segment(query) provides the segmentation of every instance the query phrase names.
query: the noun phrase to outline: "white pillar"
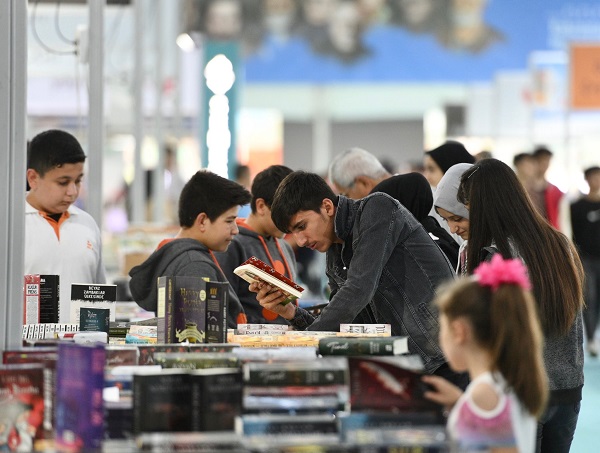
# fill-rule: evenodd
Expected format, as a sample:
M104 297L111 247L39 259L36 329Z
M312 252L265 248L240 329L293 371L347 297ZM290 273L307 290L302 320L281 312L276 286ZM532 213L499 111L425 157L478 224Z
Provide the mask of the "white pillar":
M25 129L26 115L27 45L27 2L20 0L3 0L0 4L0 59L3 63L0 68L0 208L5 214L0 221L0 350L19 347L21 343L21 331L23 311L24 241L26 149Z
M93 216L100 228L102 228L102 200L104 144L105 140L104 105L104 13L106 0L89 0L89 92L88 135L88 171L86 175L88 187L86 210Z

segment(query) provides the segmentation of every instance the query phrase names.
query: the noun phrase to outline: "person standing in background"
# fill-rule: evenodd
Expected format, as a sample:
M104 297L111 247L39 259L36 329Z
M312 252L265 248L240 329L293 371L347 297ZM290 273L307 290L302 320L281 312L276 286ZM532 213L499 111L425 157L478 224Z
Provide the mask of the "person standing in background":
M62 130L49 130L36 135L30 142L28 154L27 182L30 188L26 195L25 224L25 249L24 274L60 275L60 323L69 323L71 283L106 283L105 270L102 258L102 245L100 229L91 215L73 205L79 196L84 170L86 156L80 144L74 136Z
M532 155L537 165L537 172L534 183L534 191L539 194L535 199L540 201L535 205L540 212L549 222L554 227L560 230L560 207L564 194L559 188L548 181L546 176L553 154L547 147L538 147L533 151Z
M469 153L462 143L449 140L433 150L426 151L423 159L424 171L423 173L430 185L435 196L436 189L440 181L449 168L457 164L462 163L474 164L476 158ZM451 232L443 218L437 212L434 205L430 213L448 232L452 234L453 239L461 246L463 240L460 236Z
M238 218L237 223L239 234L234 237L226 252L220 253L214 253L232 287L239 298L244 309L249 323L261 323L286 324L285 320L272 311L265 309L258 304L255 293L249 291L247 282L234 273L235 268L251 257L254 256L270 265L277 271L295 282L297 278L296 263L292 246L283 239L283 233L275 226L271 217L271 206L275 192L279 184L293 170L281 165L273 165L258 173L252 183L251 213L246 219Z
M250 191L252 181L250 167L246 165L240 164L235 167L235 181L247 190ZM241 206L238 213L238 217L243 219L248 217L251 212L250 204L246 204Z
M600 314L600 167L594 166L584 170L584 176L589 186L589 193L573 203L570 210L573 239L579 250L586 276L585 290L584 294L586 305L584 312L584 319L587 341L587 350L591 357L598 356L598 348L595 341L595 334Z

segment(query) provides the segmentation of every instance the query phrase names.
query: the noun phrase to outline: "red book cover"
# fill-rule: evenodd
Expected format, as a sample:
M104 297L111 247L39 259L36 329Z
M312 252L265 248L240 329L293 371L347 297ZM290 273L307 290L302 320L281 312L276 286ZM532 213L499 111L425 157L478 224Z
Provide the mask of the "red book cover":
M0 367L0 425L2 432L0 439L0 451L34 451L35 442L45 438L43 423L45 410L44 399L44 365L36 364L28 365L5 365Z
M287 277L277 271L271 266L257 258L252 256L235 269L234 273L250 283L257 281L264 281L270 285L275 286L289 296L283 303L284 304L301 297L304 290L301 286L297 284Z
M401 356L379 357L362 356L348 358L350 377L350 399L352 411L373 410L397 412L441 411L441 406L424 398L423 394L426 389L426 385L421 379L422 373L406 367L406 360Z

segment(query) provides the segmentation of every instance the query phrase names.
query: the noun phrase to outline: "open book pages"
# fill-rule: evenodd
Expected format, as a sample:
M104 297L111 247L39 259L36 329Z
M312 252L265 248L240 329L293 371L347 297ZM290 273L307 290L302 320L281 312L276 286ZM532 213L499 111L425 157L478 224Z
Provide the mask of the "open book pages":
M277 288L289 297L282 304L288 303L302 296L303 288L285 276L278 272L273 267L253 256L247 260L235 269L234 273L245 280L250 283L262 281Z

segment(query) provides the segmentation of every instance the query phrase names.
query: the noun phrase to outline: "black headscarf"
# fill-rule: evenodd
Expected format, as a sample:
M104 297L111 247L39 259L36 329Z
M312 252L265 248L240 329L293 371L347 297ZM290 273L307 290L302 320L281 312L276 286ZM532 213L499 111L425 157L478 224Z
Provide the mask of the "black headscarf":
M429 214L433 205L433 197L430 185L426 179L422 174L413 172L405 174L393 176L384 180L374 187L372 192L382 192L391 196L397 200L408 209L419 222L422 222Z
M444 174L451 166L461 163L466 163L473 164L475 160L474 156L469 153L464 146L464 145L456 141L447 141L439 147L425 153L431 156L431 157L438 165Z
M410 211L413 215L422 225L427 232L431 234L434 241L437 244L454 267L458 261L458 254L459 246L445 229L441 227L434 217L429 216L433 203L433 197L431 188L425 177L419 173L409 173L400 175L393 176L384 180L374 187L371 193L378 192L382 192L391 196L397 200Z

